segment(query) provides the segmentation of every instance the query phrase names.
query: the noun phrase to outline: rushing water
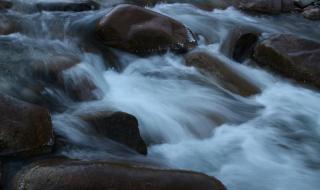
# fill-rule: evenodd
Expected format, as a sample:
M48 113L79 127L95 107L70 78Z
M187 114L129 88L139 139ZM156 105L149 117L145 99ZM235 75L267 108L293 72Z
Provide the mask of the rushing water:
M171 53L143 58L117 51L121 71L106 67L107 64L100 55L93 53L86 53L67 35L74 23L87 21L104 11L91 11L83 13L33 13L32 9L26 13L19 13L12 11L6 14L14 19L23 20L25 31L7 36L0 36L2 42L15 42L19 47L19 52L15 54L7 47L1 48L1 60L13 63L6 68L6 73L17 72L17 77L4 76L1 80L1 88L14 94L18 83L27 77L29 65L18 65L22 61L30 63L29 59L42 61L48 65L54 56L67 54L79 58L82 63L63 73L69 82L76 82L79 76L89 76L99 88L97 95L103 100L80 103L73 102L60 90L50 86L45 87L45 92L64 108L52 116L56 133L72 142L73 146L62 149L59 153L73 158L92 159L104 159L108 157L120 159L130 159L142 162L153 162L174 168L188 169L203 172L218 178L231 190L317 190L320 186L320 93L297 85L290 81L258 68L234 62L222 53L222 49L229 36L229 32L238 27L252 28L264 32L264 34L286 32L297 34L320 41L320 25L294 15L270 16L254 16L246 15L232 8L207 12L186 4L160 4L151 9L170 16L182 22L195 32L202 35L199 48L219 57L245 77L262 89L262 93L252 97L244 98L227 91L215 80L198 72L196 68L185 66L183 57ZM142 136L149 146L149 153L147 157L139 156L120 145L95 135L86 124L77 119L76 115L85 112L95 112L101 110L120 110L132 114L138 118ZM25 5L20 1L23 5L16 6L16 10L21 10ZM34 97L27 92L21 96ZM59 33L55 30L64 28Z

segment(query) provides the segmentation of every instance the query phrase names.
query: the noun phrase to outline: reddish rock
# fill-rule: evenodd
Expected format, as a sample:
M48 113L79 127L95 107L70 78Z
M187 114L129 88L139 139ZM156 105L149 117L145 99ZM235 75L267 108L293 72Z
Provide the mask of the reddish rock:
M141 7L130 5L119 5L102 18L97 24L96 31L103 44L114 48L118 48L129 52L141 55L146 55L165 52L169 49L175 52L185 52L195 47L197 43L189 29L179 22L171 18L166 16Z
M94 114L81 116L81 118L95 128L96 132L101 135L117 142L125 145L141 154L147 155L147 147L144 141L140 135L139 127L138 124L138 120L134 116L127 113L121 112L99 112Z
M254 95L260 93L260 89L239 74L229 66L218 58L215 57L205 52L192 52L186 55L186 64L192 66L199 68L202 71L208 73L216 78L221 86L225 88L234 93L244 96L249 96Z
M286 12L290 11L294 9L294 4L293 0L240 0L239 4L239 8L243 10L257 12L271 14L278 14L282 12Z
M3 94L1 94L0 97L0 157L11 156L28 156L47 153L50 152L53 144L53 134L50 114L47 109L34 105L21 101Z
M95 190L109 189L120 190L197 190L226 190L222 183L213 177L210 177L204 174L189 171L171 170L155 169L133 166L126 164L119 164L102 161L82 161L62 159L57 160L46 160L34 163L26 167L17 173L12 183L13 185L12 190L18 190L22 189L27 190L47 189L48 190L88 190L86 189Z
M320 20L320 7L311 6L306 8L305 8L302 14L303 14L304 17L311 20Z
M96 10L100 8L99 4L92 0L86 0L82 1L78 1L72 2L68 1L64 2L40 2L36 4L37 9L40 11L69 11L78 12L85 11Z
M262 41L256 46L254 54L254 58L257 63L261 66L266 67L286 77L288 77L300 82L314 86L320 88L320 43L315 41L303 38L290 34L277 34L279 35L274 35L267 39Z
M12 6L13 5L12 2L5 0L0 0L0 10L6 9L10 9Z

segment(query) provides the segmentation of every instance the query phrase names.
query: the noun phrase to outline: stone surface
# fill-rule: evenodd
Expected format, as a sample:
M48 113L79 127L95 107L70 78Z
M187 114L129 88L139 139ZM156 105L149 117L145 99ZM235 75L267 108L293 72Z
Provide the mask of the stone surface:
M53 144L53 134L50 114L47 110L41 107L37 106L24 102L3 94L0 94L0 157L7 156L28 156L51 152L50 151Z
M81 161L60 159L36 162L22 169L15 177L12 183L13 185L12 190L38 190L42 189L53 190L88 190L86 189L95 190L109 189L120 190L204 190L225 190L225 188L221 182L214 178L203 174L186 171L153 169L113 163L102 161Z
M39 11L69 11L78 12L85 11L96 10L100 8L99 4L92 0L84 0L86 1L63 2L45 2L45 1L37 3L36 6Z
M99 134L117 142L125 145L141 154L147 155L147 147L144 141L140 135L139 127L138 124L138 120L134 116L127 113L121 112L99 112L94 114L86 115L81 116L81 118L95 128L96 132Z
M255 94L260 93L260 89L256 86L250 82L221 60L220 59L209 54L205 52L192 52L186 55L186 63L187 65L196 67L203 71L208 73L214 76L218 81L221 86L230 91L237 94L244 96L250 96Z
M306 8L305 8L302 14L303 14L304 17L311 20L320 20L320 7L311 6Z
M259 43L255 49L254 58L259 65L266 67L286 77L294 79L299 82L307 84L320 88L320 43L307 39L302 38L291 34L277 34L279 35L274 35L267 39L266 39Z
M102 18L98 23L96 28L96 32L103 44L112 47L121 49L133 53L141 55L148 55L156 53L163 53L170 49L175 52L185 52L195 47L197 43L189 29L179 22L166 16L141 7L130 5L119 5Z
M291 0L240 0L239 4L239 8L243 10L257 12L269 14L278 14L282 12L286 12L290 11L294 9L294 2Z
M0 10L6 9L10 9L13 5L12 2L5 0L0 0Z

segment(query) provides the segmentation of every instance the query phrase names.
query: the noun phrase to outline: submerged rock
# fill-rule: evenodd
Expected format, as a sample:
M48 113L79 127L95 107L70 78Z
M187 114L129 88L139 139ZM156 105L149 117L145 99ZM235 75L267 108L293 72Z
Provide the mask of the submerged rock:
M316 1L317 0L294 0L294 3L301 8L304 8L308 6L309 5L310 5Z
M294 4L293 0L240 0L239 3L239 8L243 10L257 12L265 13L270 14L278 14L282 12L288 12L294 9Z
M311 20L320 20L320 7L312 6L308 6L310 7L305 8L302 14L303 14L304 17Z
M239 62L243 62L246 59L252 56L254 48L259 38L260 34L260 32L255 29L251 28L234 28L236 29L232 30L222 44L221 48L220 48L223 53L227 56Z
M229 66L221 60L205 52L192 52L186 55L186 63L187 65L196 67L200 69L205 72L209 73L215 77L218 81L221 86L234 93L244 96L249 96L254 95L260 93L260 89L239 74Z
M21 101L3 94L0 94L0 157L7 156L29 156L46 153L50 152L53 144L53 134L50 114L47 109Z
M277 34L279 35L274 35L267 39L260 42L255 49L254 58L260 66L265 66L278 73L282 75L296 80L303 83L315 86L315 87L320 88L320 43L307 39L303 38L290 34Z
M102 18L98 23L96 29L97 35L101 38L101 42L105 45L116 48L140 55L146 55L165 52L170 49L175 52L185 52L195 47L197 43L193 37L193 35L189 29L179 22L169 17L152 11L147 9L132 5L119 5Z
M10 16L4 14L0 14L0 35L6 35L17 32L21 30L21 27L18 22L17 19Z
M96 10L100 8L99 4L94 1L90 0L86 0L84 1L66 2L40 2L36 4L37 9L40 11L69 11L78 12L85 11Z
M43 189L58 190L62 189L67 190L83 190L87 189L94 190L110 189L121 190L142 190L146 189L151 190L155 189L160 190L225 190L225 188L221 182L214 178L203 174L189 171L154 169L141 167L131 166L127 164L119 164L102 161L82 161L62 159L57 159L53 160L47 160L35 162L27 166L17 173L12 183L13 185L12 190L21 190L19 189L29 190Z
M193 5L201 9L210 11L214 9L215 8L225 9L226 8L233 5L237 5L238 0L131 0L128 2L132 2L140 6L153 6L158 3L188 3Z
M121 112L99 112L94 114L81 116L82 119L94 127L97 133L108 138L117 142L125 145L141 154L147 155L147 147L144 141L140 135L138 124L138 120L134 116L127 113Z
M12 2L5 0L0 0L0 10L6 9L10 9L13 5Z

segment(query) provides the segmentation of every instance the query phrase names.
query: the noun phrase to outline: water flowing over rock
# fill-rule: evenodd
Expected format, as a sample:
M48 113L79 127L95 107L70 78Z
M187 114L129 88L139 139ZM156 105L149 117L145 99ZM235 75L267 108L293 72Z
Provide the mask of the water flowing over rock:
M310 6L306 8L305 8L302 14L305 18L312 20L320 20L320 7Z
M0 35L6 35L20 31L21 27L15 18L5 15L0 14Z
M244 10L258 12L272 14L277 14L282 12L286 12L290 11L294 9L294 4L292 0L240 0L239 4L239 8Z
M94 127L97 133L129 147L141 154L147 155L147 147L145 143L140 135L137 119L132 115L122 112L98 112L98 113L80 116L83 120L87 122Z
M99 4L92 0L84 0L86 1L82 1L68 2L69 1L63 2L40 2L36 4L37 9L40 11L69 11L78 12L85 11L96 10L100 8Z
M254 58L260 66L265 66L282 75L296 80L302 83L312 85L320 89L320 43L293 35L287 34L282 34L278 35L275 35L259 43L256 48L254 54Z
M0 98L0 156L27 156L41 154L50 152L53 144L53 135L51 123L51 118L49 112L44 108L27 103L8 96L1 93Z
M195 66L200 69L213 75L219 82L223 87L229 90L234 93L239 94L243 96L249 96L254 95L260 93L260 89L239 74L229 66L225 63L217 58L205 52L192 52L186 55L186 61L187 65Z
M179 22L164 15L139 7L131 5L119 5L101 19L97 26L97 33L101 39L101 42L105 45L116 48L140 55L147 55L157 53L165 52L170 49L175 52L185 52L195 47L197 43L194 38L190 30L185 26Z
M80 190L88 189L93 190L110 189L125 190L146 189L150 190L154 189L161 190L176 190L180 189L189 190L225 190L224 186L216 179L205 175L193 172L173 170L161 170L138 167L131 166L127 164L120 164L110 163L103 161L90 161L92 162L61 159L55 160L51 160L36 162L26 167L18 173L13 182L13 190L18 190L22 189L27 190L43 189L58 190L62 189L67 190Z
M252 56L254 48L258 40L261 32L256 29L250 28L235 28L235 29L231 31L226 39L223 43L221 47L221 51L227 56L235 60L235 61L242 62L248 58Z
M295 2L294 0L295 4L302 8L306 7L316 1L317 0L295 0Z

